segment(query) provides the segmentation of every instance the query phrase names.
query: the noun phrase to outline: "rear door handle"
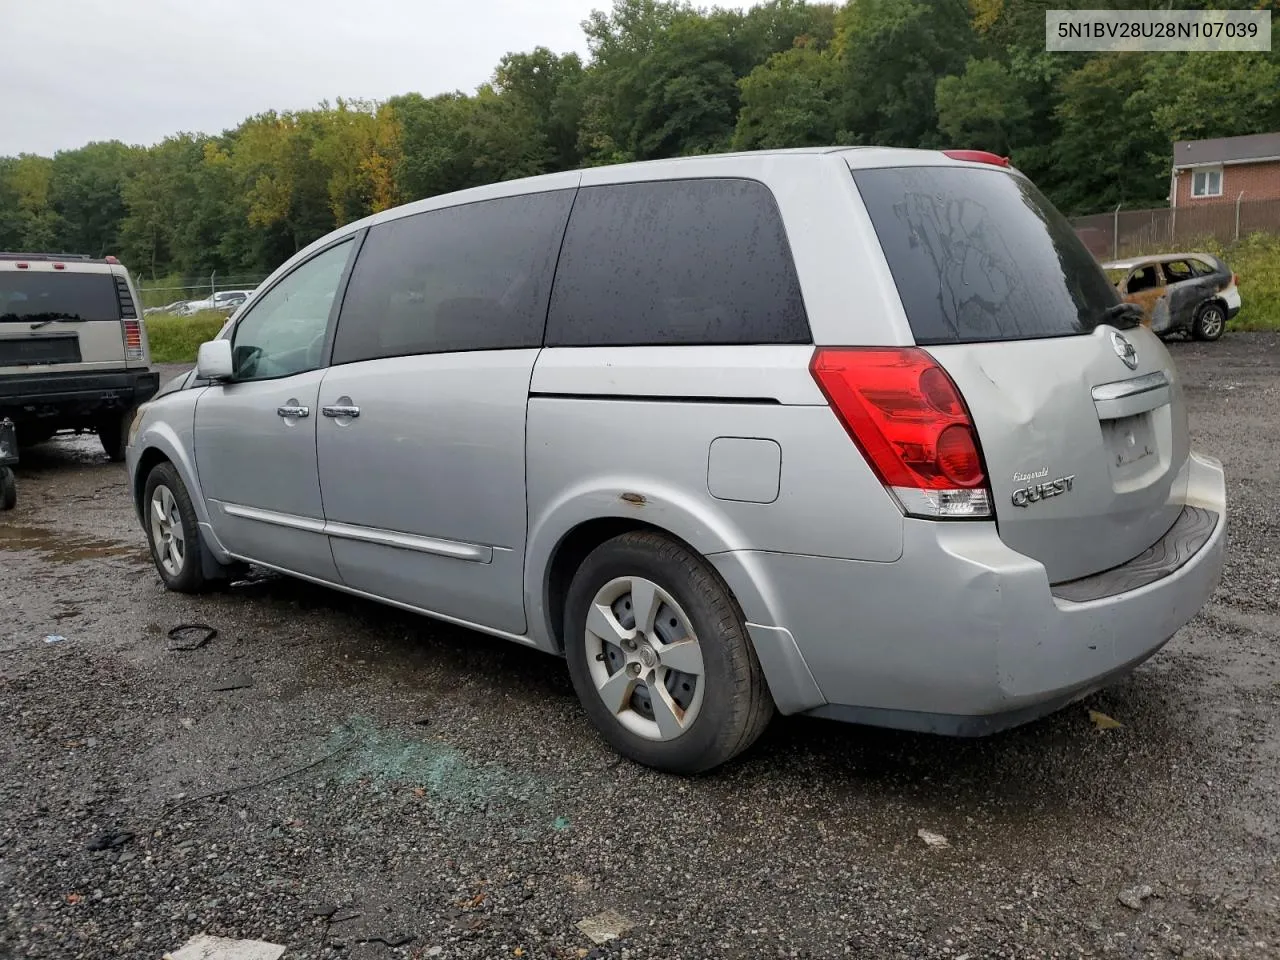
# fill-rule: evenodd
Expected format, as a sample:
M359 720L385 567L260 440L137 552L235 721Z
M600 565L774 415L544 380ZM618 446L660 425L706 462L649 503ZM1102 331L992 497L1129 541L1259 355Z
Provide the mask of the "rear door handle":
M322 415L328 418L358 418L360 414L360 408L355 405L330 405L322 406Z
M286 404L277 408L277 415L283 418L305 418L309 416L309 407L304 405L290 404Z

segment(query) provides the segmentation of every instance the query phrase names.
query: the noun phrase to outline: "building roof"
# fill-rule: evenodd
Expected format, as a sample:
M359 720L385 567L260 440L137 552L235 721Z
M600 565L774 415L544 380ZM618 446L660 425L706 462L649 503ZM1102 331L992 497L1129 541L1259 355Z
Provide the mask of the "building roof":
M1173 162L1174 170L1197 166L1253 162L1263 160L1280 160L1280 132L1273 132L1232 137L1190 141L1177 141L1174 145Z

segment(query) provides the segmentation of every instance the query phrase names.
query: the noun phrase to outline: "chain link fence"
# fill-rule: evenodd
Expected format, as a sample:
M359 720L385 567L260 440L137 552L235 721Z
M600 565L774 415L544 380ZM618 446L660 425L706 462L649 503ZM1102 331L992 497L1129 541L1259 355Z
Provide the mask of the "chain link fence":
M1280 200L1245 200L1239 198L1234 202L1200 203L1187 207L1134 210L1117 209L1109 213L1072 218L1071 223L1090 251L1101 260L1116 259L1169 249L1173 247L1192 248L1211 238L1223 243L1230 243L1255 233L1280 234Z
M242 292L247 294L255 289L266 278L266 274L223 275L215 273L206 278L182 283L139 284L139 291L145 310L149 313L163 313L178 314L196 312L200 309L222 309L223 305L218 301L227 299L230 294Z

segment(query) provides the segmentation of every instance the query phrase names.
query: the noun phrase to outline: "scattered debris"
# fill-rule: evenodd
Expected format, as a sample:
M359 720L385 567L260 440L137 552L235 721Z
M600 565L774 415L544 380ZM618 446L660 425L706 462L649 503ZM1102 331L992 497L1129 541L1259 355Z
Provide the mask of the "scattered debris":
M1116 898L1120 903L1131 910L1140 910L1144 901L1152 896L1154 892L1151 886L1145 884L1120 891Z
M66 637L61 635L46 635L43 641L47 644L54 644L66 641Z
M200 623L179 624L167 632L169 639L177 641L183 640L185 634L201 630L204 634L198 639L182 644L175 645L168 648L170 651L181 652L193 651L199 649L208 643L218 635L218 631L206 624Z
M917 832L917 836L929 846L939 848L950 846L949 840L944 835L921 828Z
M361 912L350 910L340 911L335 911L335 915L331 915L328 922L332 925L333 924L343 923L361 917Z
M570 822L569 818L562 816L557 816L553 822L553 828L557 831L561 831L565 830L570 826Z
M1123 728L1123 724L1104 713L1092 709L1088 711L1089 718L1098 730L1119 729Z
M383 944L391 948L395 948L406 945L417 938L413 935L394 935L392 936L379 936L356 939L355 943L366 944Z
M87 849L91 851L101 851L120 847L134 838L135 833L126 831L110 831L100 835L88 844Z
M325 918L331 918L338 910L338 906L327 904L314 905L308 909L309 914L314 917Z
M179 723L183 728L189 730L193 728L195 724L195 720L192 718L180 718Z
M596 944L603 944L609 941L620 937L631 928L633 923L612 910L607 910L592 917L581 920L576 925L581 932Z
M210 936L202 934L191 939L180 949L164 955L163 960L278 960L286 952L284 946L256 940L241 940Z
M246 674L232 676L221 682L211 688L213 692L223 692L253 687L253 683L252 678Z
M80 902L84 898L78 893L73 892L67 894L65 897L65 901L69 904L74 905Z

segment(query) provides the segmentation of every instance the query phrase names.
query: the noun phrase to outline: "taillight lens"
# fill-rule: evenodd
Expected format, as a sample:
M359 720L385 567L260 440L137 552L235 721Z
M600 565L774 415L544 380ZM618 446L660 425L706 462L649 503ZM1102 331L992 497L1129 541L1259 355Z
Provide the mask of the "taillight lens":
M140 321L136 319L127 319L123 321L124 332L125 356L127 360L143 360L142 335Z
M952 380L927 352L913 348L818 348L811 363L811 372L836 414L873 469L909 515L930 518L978 518L991 516L991 498L974 427L963 399Z

